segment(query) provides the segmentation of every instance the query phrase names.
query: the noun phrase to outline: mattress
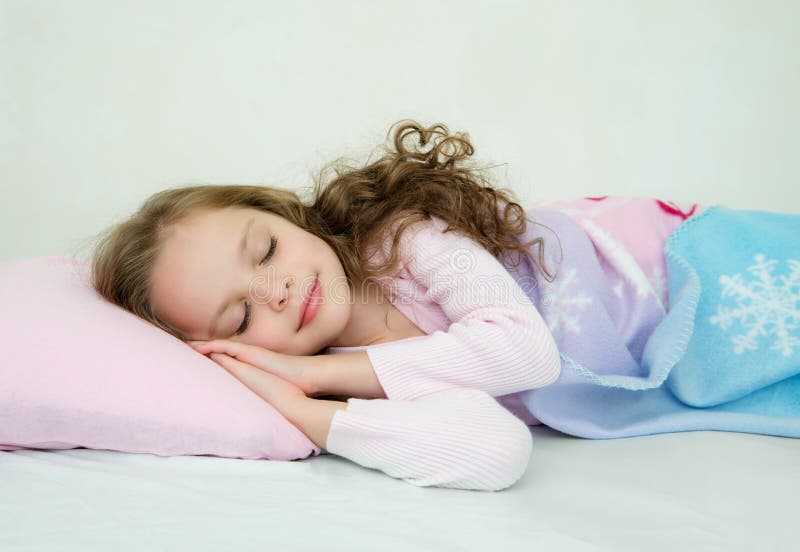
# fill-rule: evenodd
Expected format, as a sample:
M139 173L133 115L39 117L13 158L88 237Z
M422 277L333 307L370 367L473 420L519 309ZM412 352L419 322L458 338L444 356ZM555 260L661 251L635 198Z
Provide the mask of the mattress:
M0 482L5 496L0 509L0 550L5 552L39 550L351 550L476 550L517 549L558 551L627 550L790 550L800 495L800 440L744 433L697 431L605 440L586 440L566 435L545 426L532 427L534 447L527 473L514 486L496 493L416 486L329 454L294 462L231 459L209 456L161 456L86 449L58 451L23 450L0 453Z

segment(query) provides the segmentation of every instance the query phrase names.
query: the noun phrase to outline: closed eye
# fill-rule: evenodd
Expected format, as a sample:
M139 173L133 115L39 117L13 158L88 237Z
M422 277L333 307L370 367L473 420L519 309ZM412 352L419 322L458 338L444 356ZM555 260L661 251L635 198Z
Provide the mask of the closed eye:
M234 334L234 337L245 332L248 328L251 316L251 306L245 301L245 314L241 324ZM259 264L263 264L272 258L273 255L277 246L277 239L273 236L270 240L270 246L265 256Z
M277 238L273 236L272 236L270 240L270 246L264 258L262 259L261 264L262 264L268 261L272 256L273 255L277 245Z

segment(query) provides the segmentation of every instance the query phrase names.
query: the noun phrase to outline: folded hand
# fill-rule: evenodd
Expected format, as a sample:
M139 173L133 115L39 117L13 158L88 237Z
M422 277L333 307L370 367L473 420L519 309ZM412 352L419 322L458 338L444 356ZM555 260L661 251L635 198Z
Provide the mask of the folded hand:
M292 384L298 388L307 396L312 396L318 392L315 384L314 371L309 362L307 357L288 355L271 351L260 347L227 340L221 339L208 341L189 341L188 344L201 354L210 355L213 360L227 369L227 365L221 364L215 354L223 354L274 375Z

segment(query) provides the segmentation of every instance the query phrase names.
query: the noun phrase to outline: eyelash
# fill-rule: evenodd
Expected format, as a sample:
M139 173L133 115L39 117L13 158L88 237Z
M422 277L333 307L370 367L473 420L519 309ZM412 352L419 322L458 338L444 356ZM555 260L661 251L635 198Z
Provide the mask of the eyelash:
M246 331L249 324L251 313L251 309L249 304L245 301L245 315L241 325L239 327L234 334L235 337ZM263 259L260 264L262 264L267 261L272 257L277 246L278 239L274 237L271 237L270 246L267 253Z

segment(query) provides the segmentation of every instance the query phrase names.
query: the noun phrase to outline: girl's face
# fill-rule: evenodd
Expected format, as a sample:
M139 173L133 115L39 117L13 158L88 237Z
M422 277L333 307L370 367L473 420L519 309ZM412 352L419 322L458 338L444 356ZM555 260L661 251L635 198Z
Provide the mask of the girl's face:
M166 235L162 251L153 268L150 300L156 313L185 334L191 340L226 339L263 347L275 352L296 355L313 355L329 345L344 331L351 314L350 290L341 264L333 249L324 241L277 215L251 208L234 207L208 211L188 218L175 225ZM317 312L313 318L301 327L305 303L317 280L318 286Z

